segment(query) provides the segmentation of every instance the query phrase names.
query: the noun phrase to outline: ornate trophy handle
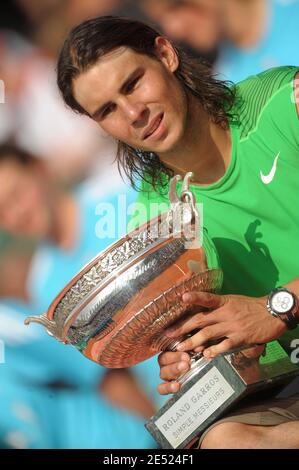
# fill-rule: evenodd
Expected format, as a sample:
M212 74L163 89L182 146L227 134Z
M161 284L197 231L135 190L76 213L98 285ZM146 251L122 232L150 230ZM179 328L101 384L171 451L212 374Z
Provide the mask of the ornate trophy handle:
M25 325L29 325L31 323L37 323L43 325L46 329L48 334L57 338L59 341L67 343L68 342L64 340L60 337L60 333L57 327L57 323L50 320L49 320L46 313L43 314L39 316L30 316L25 319L24 322Z
M177 183L181 180L181 176L177 175L172 178L170 184L170 188L168 196L171 204L170 213L169 211L170 221L174 233L176 234L180 233L186 241L196 242L200 240L200 233L199 214L197 209L195 196L189 188L191 180L193 176L193 172L187 172L183 180L181 194L178 196L177 189Z

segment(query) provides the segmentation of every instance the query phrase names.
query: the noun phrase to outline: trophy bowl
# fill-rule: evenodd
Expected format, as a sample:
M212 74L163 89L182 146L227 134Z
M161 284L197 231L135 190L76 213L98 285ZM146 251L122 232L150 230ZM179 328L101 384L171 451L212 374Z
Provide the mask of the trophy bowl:
M75 276L54 300L46 313L38 317L28 317L24 323L37 322L43 324L49 333L64 343L73 345L88 358L108 368L120 368L130 366L145 360L163 350L173 349L178 342L164 335L164 331L190 310L190 306L181 300L182 293L195 290L214 292L220 288L222 283L222 272L219 268L216 250L206 232L202 232L202 242L199 244L199 217L193 194L189 190L189 184L192 174L188 172L184 179L180 197L177 192L178 175L172 179L169 192L170 210L145 223L110 246L91 261Z

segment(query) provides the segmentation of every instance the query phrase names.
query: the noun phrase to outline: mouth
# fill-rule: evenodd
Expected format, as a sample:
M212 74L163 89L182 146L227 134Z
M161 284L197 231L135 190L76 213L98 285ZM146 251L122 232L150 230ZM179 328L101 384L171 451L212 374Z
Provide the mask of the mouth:
M158 139L160 135L161 125L164 115L163 111L162 113L158 114L150 123L145 130L142 136L142 140L144 140L148 139L152 137L157 137Z

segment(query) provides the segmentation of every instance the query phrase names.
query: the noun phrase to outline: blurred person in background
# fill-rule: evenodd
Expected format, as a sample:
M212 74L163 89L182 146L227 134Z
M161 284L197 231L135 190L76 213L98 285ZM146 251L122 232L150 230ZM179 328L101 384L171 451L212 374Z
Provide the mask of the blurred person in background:
M299 63L299 54L297 44L297 33L299 17L299 0L142 0L142 4L147 12L163 29L167 35L176 41L184 41L200 52L211 53L217 49L217 59L214 66L215 72L220 73L223 78L237 82L246 78L250 75L256 74L272 67Z
M0 20L0 29L12 30L19 33L21 35L26 35L29 27L29 22L22 8L18 5L17 0L5 0L5 6L2 5Z
M149 18L162 28L165 33L181 45L187 45L197 52L197 54L211 63L215 60L220 37L219 0L140 0L140 5Z
M16 34L8 31L0 31L0 76L5 85L5 101L0 107L0 142L6 142L12 135L19 146L36 155L47 163L53 174L63 182L67 184L71 184L77 181L102 172L115 156L115 147L111 140L102 133L98 133L94 126L86 120L70 113L61 103L55 82L55 68L54 59L47 57L38 49ZM99 166L98 154L103 155Z
M80 22L93 17L111 13L128 2L121 0L46 0L41 1L37 0L14 0L27 19L30 26L27 31L27 35L33 43L53 57L56 57L65 36L71 28Z
M49 174L44 164L38 159L12 145L2 145L0 149L0 227L8 233L33 239L37 242L36 247L21 251L10 244L6 244L0 262L1 279L0 286L0 295L5 301L0 310L0 339L5 340L5 335L13 338L17 329L26 338L26 328L23 323L25 313L40 313L48 309L51 302L70 279L95 255L122 235L118 230L126 231L126 209L135 199L135 192L126 187L120 178L110 177L108 182L99 187L90 182L83 184L73 193L62 191ZM158 378L158 370L154 358L127 371L108 370L87 360L76 351L66 347L50 338L40 328L34 332L34 339L14 348L10 347L5 371L6 375L1 374L0 424L4 413L8 424L11 406L5 405L11 396L6 392L11 385L14 391L12 399L23 402L43 416L44 435L31 446L42 447L46 441L50 446L89 447L150 447L154 443L143 428L142 419L150 417L155 411L154 397L159 398L155 391ZM62 426L63 419L67 424L59 439L53 440L52 433ZM76 426L85 434L84 440L80 433L74 433L74 423L78 419ZM17 306L7 299L19 299ZM110 424L108 418L111 412L114 417ZM5 437L14 429L6 429ZM46 398L50 393L52 402ZM111 427L114 419L115 431ZM117 423L117 409L120 413ZM30 396L35 397L32 404ZM9 311L15 312L10 317Z
M81 20L110 10L123 2L102 0L102 1L91 0L84 2L76 0L61 0L38 2L34 0L17 0L8 3L14 6L26 19L26 27L21 29L22 36L12 29L13 22L6 20L10 29L6 29L3 19L0 34L0 77L5 85L5 103L0 105L0 142L6 141L13 135L19 146L45 160L55 175L68 185L94 175L103 173L115 156L116 148L111 139L103 133L99 133L95 126L86 119L74 115L61 103L55 81L55 62L62 38L68 29Z
M268 68L299 63L298 38L299 6L299 0L221 0L223 31L224 40L219 52L219 59L215 66L215 70L225 78L237 82L246 78L250 75L260 73Z

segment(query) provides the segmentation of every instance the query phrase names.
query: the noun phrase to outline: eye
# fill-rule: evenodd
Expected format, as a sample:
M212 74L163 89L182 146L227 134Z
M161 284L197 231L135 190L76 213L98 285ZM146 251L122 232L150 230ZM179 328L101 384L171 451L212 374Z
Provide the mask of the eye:
M134 90L134 89L141 77L142 76L139 76L137 77L130 82L126 87L126 93L129 93Z
M101 114L101 118L107 117L110 113L114 111L115 107L115 104L111 104L105 108L102 112Z

